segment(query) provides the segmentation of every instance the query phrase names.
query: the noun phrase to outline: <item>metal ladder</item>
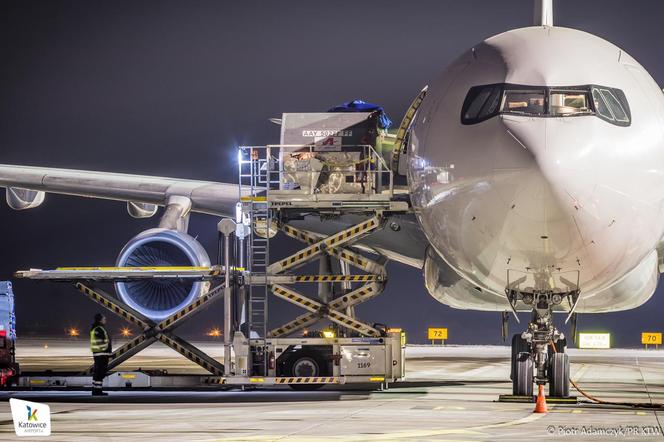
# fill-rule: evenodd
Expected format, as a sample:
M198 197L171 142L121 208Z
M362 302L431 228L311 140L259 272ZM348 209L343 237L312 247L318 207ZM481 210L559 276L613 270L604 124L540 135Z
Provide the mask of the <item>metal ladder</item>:
M279 168L274 166L278 163L278 158L274 158L269 147L243 147L239 151L239 176L240 200L243 206L243 212L249 216L249 224L253 230L246 241L246 250L247 256L246 269L253 277L263 278L264 284L251 284L248 288L248 315L250 338L266 339L268 314L268 298L269 290L267 282L267 268L270 264L269 247L269 237L271 222L271 212L269 208L269 189L278 189L279 183Z

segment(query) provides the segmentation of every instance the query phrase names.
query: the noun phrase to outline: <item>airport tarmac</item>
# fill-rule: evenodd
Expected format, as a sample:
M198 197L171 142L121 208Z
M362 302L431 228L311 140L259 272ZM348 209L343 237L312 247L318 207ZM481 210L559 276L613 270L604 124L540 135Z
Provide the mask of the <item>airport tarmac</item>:
M65 441L80 440L166 441L177 440L295 440L444 440L453 441L500 440L531 440L538 437L549 440L626 440L661 439L664 411L582 403L574 405L549 404L549 414L532 414L534 403L497 403L499 394L509 394L509 347L461 346L433 347L423 346L407 348L407 380L384 391L328 390L297 392L282 388L254 391L112 391L106 398L93 398L85 391L25 391L0 393L0 401L15 397L47 403L51 406L53 433L49 440ZM572 350L572 378L589 393L601 399L624 402L664 403L664 350ZM25 369L38 369L46 364L71 368L85 365L89 360L85 344L69 342L21 341L17 356ZM169 348L155 346L125 368L156 366L175 372L186 369L187 363ZM0 407L0 440L10 440L15 437L9 406L5 401ZM218 343L198 344L215 356L220 356Z

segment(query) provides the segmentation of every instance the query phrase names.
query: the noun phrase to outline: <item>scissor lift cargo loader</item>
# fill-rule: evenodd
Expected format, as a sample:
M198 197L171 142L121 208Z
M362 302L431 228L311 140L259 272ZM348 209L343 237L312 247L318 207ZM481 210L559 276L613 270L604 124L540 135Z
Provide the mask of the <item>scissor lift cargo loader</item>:
M34 279L72 281L83 294L143 330L141 334L114 351L108 366L113 369L154 342L161 341L203 368L211 374L200 379L206 385L289 385L295 388L314 388L326 384L370 383L383 387L404 377L405 334L400 330L392 330L383 325L363 322L355 316L355 307L379 295L387 282L386 259L363 245L362 240L383 227L385 218L391 214L410 211L407 201L395 197L392 172L381 155L370 144L343 144L352 132L327 129L322 139L307 143L240 147L238 155L239 171L239 199L235 224L229 229L227 220L219 224L226 243L225 264L206 268L181 267L131 268L67 268L18 272L17 276ZM152 321L96 287L97 283L173 277L183 279L212 281L212 288L192 304L160 322ZM223 364L173 333L175 328L222 297L224 302L225 355ZM271 296L301 307L304 313L277 327L268 328L268 300ZM357 222L336 233L324 235L307 228L307 219L340 217L351 214ZM278 232L303 244L301 250L274 260L273 238ZM304 293L302 287L340 285L342 290L317 297ZM320 258L334 261L339 272L306 272ZM340 114L341 124L348 125L348 118L362 120L368 116ZM315 323L329 322L325 329L312 331ZM308 120L305 113L296 123L306 126Z
M404 377L404 336L402 331L390 330L384 326L362 322L355 316L354 307L380 294L387 280L384 259L368 257L354 246L365 237L382 228L385 214L409 210L407 202L393 200L391 172L377 152L369 145L340 146L333 150L326 150L314 144L241 147L239 155L240 197L237 220L239 236L249 233L238 252L247 266L240 278L246 293L236 298L249 321L235 332L233 341L234 357L231 376L210 378L209 382L252 384L286 384L305 387L330 383L374 382L384 385ZM303 220L312 213L319 217L332 217L352 214L362 220L334 234L324 235L291 225L290 220ZM304 313L277 327L268 327L267 300L270 295L303 308ZM303 248L287 256L271 260L270 238L278 232L302 243ZM316 274L296 273L297 270L326 257L338 261L341 274ZM317 284L342 284L342 293L328 299L316 299L303 293L300 287ZM306 330L322 320L332 324L327 329L313 333Z

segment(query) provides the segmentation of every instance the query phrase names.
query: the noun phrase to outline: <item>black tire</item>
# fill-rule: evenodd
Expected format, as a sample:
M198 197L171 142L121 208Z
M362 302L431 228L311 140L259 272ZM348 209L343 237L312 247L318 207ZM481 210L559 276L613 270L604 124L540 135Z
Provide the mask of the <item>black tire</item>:
M564 339L559 339L555 344L557 353L565 353L567 348L567 343L566 338L562 338ZM551 361L554 353L553 348L550 344L547 349L547 350L549 361Z
M515 374L513 381L513 395L518 396L533 396L533 359L531 354L523 352L516 355Z
M292 377L318 377L326 375L326 368L323 358L317 352L305 350L300 350L292 354L289 358L286 367L286 375ZM324 384L288 384L294 390L306 391L316 390L322 388Z
M521 353L530 353L530 347L527 341L522 338L520 334L516 334L512 336L511 353L511 366L510 379L513 380L515 379L515 369L517 361L517 356Z
M570 370L569 355L564 353L555 353L551 359L550 359L548 372L549 390L549 396L554 397L569 397L570 387Z
M563 338L558 340L558 344L557 342L556 345L557 352L561 353L565 353L567 348L567 339L565 338Z

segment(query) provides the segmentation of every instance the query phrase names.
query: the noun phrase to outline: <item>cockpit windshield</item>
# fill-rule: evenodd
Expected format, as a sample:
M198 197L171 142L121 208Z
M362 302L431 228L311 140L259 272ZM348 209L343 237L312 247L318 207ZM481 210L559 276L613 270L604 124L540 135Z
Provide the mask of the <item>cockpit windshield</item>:
M545 98L546 96L544 88L540 90L535 89L531 90L504 90L502 112L517 113L533 115L544 115L545 111Z
M499 114L508 114L538 117L563 117L587 115L593 115L615 125L626 126L631 125L631 117L628 104L624 93L618 89L592 85L565 87L543 87L506 84L495 84L475 87L470 89L464 102L461 115L461 123L467 125L479 123Z
M591 112L589 96L588 91L572 90L551 90L550 95L550 107L552 116L563 116L570 115L587 114Z

